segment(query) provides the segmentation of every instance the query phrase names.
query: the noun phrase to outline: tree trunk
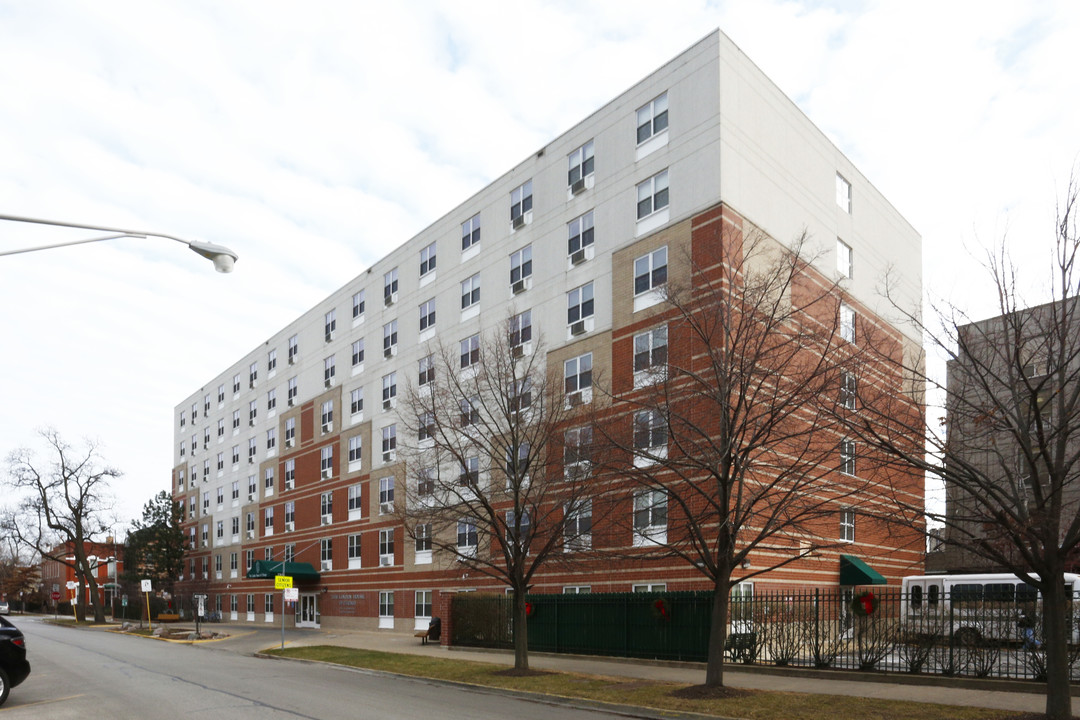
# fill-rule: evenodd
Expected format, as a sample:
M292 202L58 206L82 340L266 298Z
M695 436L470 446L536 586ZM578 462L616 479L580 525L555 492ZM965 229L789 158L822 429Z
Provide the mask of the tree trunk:
M708 644L705 686L710 687L723 687L724 658L724 647L727 635L729 599L729 571L721 571L715 582L713 591L710 628Z
M1053 579L1045 578L1046 589L1043 595L1043 608L1044 648L1046 655L1046 718L1053 720L1067 720L1072 717L1068 655L1069 627L1065 620L1066 604L1063 575L1060 570L1052 574Z
M91 600L94 611L94 622L97 624L103 624L105 621L104 604L100 601L97 582L92 573L87 576L88 589L87 594L89 599Z
M515 588L513 592L513 617L515 670L529 670L528 647L528 636L526 606L526 593L524 589Z

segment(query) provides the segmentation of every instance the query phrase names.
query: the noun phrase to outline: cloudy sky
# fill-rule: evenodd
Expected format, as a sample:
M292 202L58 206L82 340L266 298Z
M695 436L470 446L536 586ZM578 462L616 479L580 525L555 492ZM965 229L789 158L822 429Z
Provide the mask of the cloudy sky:
M926 290L985 315L993 310L965 251L1007 235L1019 260L1038 272L1052 227L1054 205L1080 155L1080 73L1076 73L1080 2L783 2L779 1L443 2L220 2L0 0L0 213L140 229L226 244L241 256L233 275L222 275L182 246L162 240L125 240L0 259L0 376L5 380L0 413L0 453L35 442L35 430L50 424L72 441L91 437L126 475L116 486L118 517L128 521L170 478L173 408L216 373L520 160L715 28L720 27L822 128L923 235ZM94 236L90 233L0 222L0 250Z

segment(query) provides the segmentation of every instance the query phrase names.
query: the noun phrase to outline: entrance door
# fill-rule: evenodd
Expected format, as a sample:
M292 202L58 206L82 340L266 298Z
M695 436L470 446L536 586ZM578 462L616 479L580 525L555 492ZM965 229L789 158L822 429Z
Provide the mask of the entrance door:
M316 628L320 627L320 618L318 608L318 594L300 594L295 621L297 627L303 627Z

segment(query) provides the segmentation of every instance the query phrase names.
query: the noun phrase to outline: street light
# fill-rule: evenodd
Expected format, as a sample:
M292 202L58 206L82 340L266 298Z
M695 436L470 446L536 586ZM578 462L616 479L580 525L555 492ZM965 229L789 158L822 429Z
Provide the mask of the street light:
M23 249L0 251L0 256L4 256L115 239L128 237L137 238L159 237L182 243L198 254L212 261L216 270L222 273L231 272L238 257L236 253L228 248L217 244L186 240L178 237L161 233L102 226L82 224L0 214L0 220L7 221L28 223L106 232L110 234L104 236L32 247Z

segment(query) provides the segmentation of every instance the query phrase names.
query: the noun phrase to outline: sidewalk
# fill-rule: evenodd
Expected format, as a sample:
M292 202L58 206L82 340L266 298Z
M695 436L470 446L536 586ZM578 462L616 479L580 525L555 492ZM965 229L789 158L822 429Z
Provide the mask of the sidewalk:
M725 684L734 687L763 690L878 698L1040 713L1045 710L1045 696L1039 692L1016 691L1026 684L994 681L954 681L958 686L937 685L937 678L920 678L912 676L889 676L889 680L866 680L866 675L837 671L816 672L762 668L752 670L730 664L725 666ZM328 645L512 665L514 656L508 651L473 649L449 649L436 644L424 645L410 633L336 630L306 630L299 641L293 632L288 644L292 646ZM697 684L704 682L704 665L697 663L663 663L641 660L532 653L529 660L531 668L605 676L635 678ZM1073 712L1080 715L1080 698L1073 697ZM242 631L244 625L236 625L229 628Z

